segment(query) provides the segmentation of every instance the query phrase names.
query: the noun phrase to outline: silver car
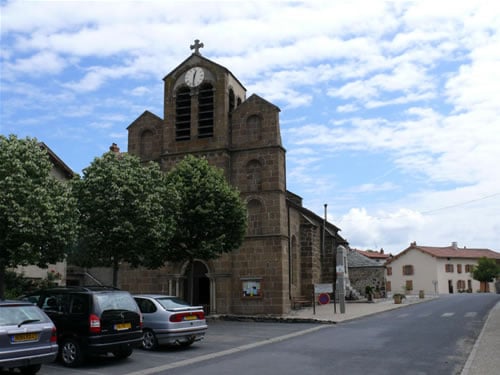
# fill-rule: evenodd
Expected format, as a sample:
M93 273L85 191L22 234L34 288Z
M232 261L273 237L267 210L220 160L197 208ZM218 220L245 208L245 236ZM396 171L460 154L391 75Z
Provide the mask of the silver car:
M56 328L53 323L45 313L35 305L28 302L16 301L0 300L0 369L11 369L18 368L22 374L36 374L40 369L42 364L52 362L56 359L58 351Z
M158 345L173 345L188 346L195 342L203 339L207 328L204 311L201 306L193 306L182 300L177 297L165 295L151 294L142 294L134 296L143 316L143 331L144 333L142 347L148 350L152 350L158 347Z

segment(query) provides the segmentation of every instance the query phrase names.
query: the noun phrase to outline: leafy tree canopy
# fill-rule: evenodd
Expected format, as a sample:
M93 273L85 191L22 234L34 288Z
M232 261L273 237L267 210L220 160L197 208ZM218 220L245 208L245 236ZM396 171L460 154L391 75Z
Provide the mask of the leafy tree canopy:
M222 253L226 253L238 248L242 243L246 229L246 208L240 197L239 192L228 184L221 170L209 165L206 160L189 155L182 160L167 176L167 180L175 187L180 199L180 209L177 218L177 226L170 250L170 260L175 261L181 261L198 259L207 260L219 257Z
M473 269L472 274L473 278L478 281L483 282L493 282L500 274L500 267L497 263L495 259L491 259L484 257L478 260L478 265Z
M77 219L76 202L72 196L69 184L60 181L51 175L52 166L47 151L40 146L36 139L18 139L14 134L7 137L0 135L0 297L4 291L4 276L6 268L12 268L22 265L36 265L43 267L64 259L66 250L75 240L77 229Z
M165 183L164 175L155 162L143 166L137 157L127 154L122 154L110 151L99 158L95 158L89 167L84 170L82 178L75 182L74 188L81 217L81 225L79 246L71 261L77 264L87 266L112 266L115 271L113 279L116 286L116 274L120 261L128 262L132 267L143 266L153 269L162 266L166 260L169 241L173 234L175 223L175 214L177 207L177 198L173 189Z

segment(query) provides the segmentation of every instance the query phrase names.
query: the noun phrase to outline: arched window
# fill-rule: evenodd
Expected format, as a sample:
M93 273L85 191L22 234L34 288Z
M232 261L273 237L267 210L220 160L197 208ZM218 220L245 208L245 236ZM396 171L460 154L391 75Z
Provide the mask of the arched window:
M247 233L250 235L262 235L262 218L263 208L261 202L255 199L248 201L247 209L248 217L248 222Z
M204 83L200 88L198 96L198 138L204 138L213 136L214 120L214 95L213 86L209 83Z
M191 122L191 100L190 89L186 87L182 87L177 90L176 97L176 140L189 140L191 134L190 130Z
M247 118L246 127L248 138L250 140L256 140L260 139L261 127L261 118L257 115L252 115Z
M235 95L233 89L229 89L229 114L230 112L231 114L235 107Z
M262 188L262 167L261 163L257 160L250 160L247 164L246 168L247 176L248 191L260 191Z
M152 158L153 150L153 132L149 130L145 130L141 135L140 142L140 155L142 160L148 160Z

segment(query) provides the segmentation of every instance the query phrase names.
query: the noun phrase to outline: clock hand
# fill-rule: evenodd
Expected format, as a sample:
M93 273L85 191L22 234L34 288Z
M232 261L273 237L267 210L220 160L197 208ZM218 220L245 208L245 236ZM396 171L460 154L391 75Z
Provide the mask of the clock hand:
M195 78L197 71L194 71L193 78L193 86L195 83Z

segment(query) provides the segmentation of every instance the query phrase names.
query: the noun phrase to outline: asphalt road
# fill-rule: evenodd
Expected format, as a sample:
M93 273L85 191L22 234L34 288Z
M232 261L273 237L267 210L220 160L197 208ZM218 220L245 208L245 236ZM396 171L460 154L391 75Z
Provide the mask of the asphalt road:
M215 374L248 375L311 374L386 375L459 374L492 306L498 301L498 294L461 294L442 298L335 325L292 323L267 323L214 321L210 322L206 339L187 349L172 349L166 348L153 352L136 350L129 359L118 361L112 357L99 359L73 370L54 364L43 366L39 374L138 375L156 374L183 375Z

